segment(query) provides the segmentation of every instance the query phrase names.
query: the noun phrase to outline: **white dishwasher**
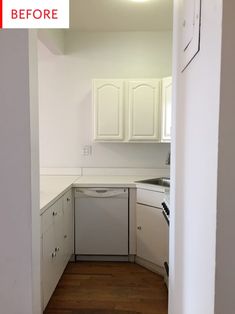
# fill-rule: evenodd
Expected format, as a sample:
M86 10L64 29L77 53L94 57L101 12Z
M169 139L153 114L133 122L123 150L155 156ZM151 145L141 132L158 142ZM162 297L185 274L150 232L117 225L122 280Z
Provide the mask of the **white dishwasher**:
M116 188L76 188L75 193L75 251L76 259L81 260L87 260L91 259L106 260L109 256L112 260L112 256L128 256L129 246L129 222L128 189Z

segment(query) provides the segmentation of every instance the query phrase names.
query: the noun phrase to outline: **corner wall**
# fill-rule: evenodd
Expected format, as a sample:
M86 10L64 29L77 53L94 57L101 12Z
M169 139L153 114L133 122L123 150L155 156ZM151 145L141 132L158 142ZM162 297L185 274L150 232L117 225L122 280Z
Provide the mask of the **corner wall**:
M216 229L217 203L217 182L219 126L220 94L221 37L222 23L222 0L208 1L202 1L201 49L199 53L185 71L181 74L180 63L180 57L182 34L182 1L175 0L174 45L175 62L174 67L174 112L172 156L172 183L171 187L172 193L171 203L172 207L172 221L170 234L171 242L170 271L170 297L169 314L214 314L215 290Z
M1 211L0 227L0 312L8 314L41 314L40 283L40 224L39 191L38 132L37 121L38 117L37 80L37 62L36 47L37 41L35 33L27 30L0 30L0 93L1 97L0 114L0 187Z

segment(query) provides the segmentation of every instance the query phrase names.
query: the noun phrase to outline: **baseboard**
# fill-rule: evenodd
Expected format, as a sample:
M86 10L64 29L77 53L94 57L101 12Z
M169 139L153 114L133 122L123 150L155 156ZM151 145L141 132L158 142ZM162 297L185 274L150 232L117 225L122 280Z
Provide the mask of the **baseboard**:
M165 276L165 272L164 268L157 265L148 261L137 256L135 258L135 263L140 265L162 276L163 277Z
M72 254L70 258L69 262L75 262L76 261L75 254Z
M129 261L129 257L127 256L115 256L97 255L76 255L75 260L78 261L102 261L119 262L127 262Z
M135 263L135 255L129 255L128 260L130 263Z

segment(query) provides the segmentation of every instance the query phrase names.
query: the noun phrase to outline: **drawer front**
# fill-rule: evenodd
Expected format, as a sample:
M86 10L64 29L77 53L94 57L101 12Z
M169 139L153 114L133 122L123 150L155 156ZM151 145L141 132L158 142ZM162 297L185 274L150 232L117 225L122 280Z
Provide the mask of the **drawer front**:
M72 205L72 189L70 190L66 193L64 194L63 199L63 207L65 211L69 206L69 209Z
M150 206L156 207L158 208L162 208L162 201L163 203L165 193L161 192L153 191L142 189L137 189L137 203L144 204Z
M44 234L50 227L53 223L53 212L56 212L56 208L55 204L54 204L45 211L42 216L42 233Z
M56 202L43 213L42 218L42 233L44 234L50 227L55 221L55 218L58 214L58 202Z
M72 202L72 197L71 190L64 195L64 196L59 199L43 213L42 218L42 232L43 234L49 229L51 225L57 221L59 217L63 216L63 208L66 208L66 205L68 208L68 204Z
M63 197L59 198L56 202L57 214L55 217L56 219L58 215L63 215Z

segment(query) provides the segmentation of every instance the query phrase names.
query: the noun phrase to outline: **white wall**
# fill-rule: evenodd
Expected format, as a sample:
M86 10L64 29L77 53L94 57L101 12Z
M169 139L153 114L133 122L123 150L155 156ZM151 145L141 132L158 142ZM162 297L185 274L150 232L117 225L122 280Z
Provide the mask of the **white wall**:
M165 167L165 160L170 144L92 144L91 84L93 78L147 78L162 77L171 75L172 36L170 32L150 32L142 33L138 32L128 33L81 33L74 31L69 31L66 36L66 56L53 56L48 53L41 46L40 51L41 58L39 66L40 131L41 167ZM83 157L81 153L82 147L87 144L93 146L93 153L91 157Z
M182 14L181 1L175 0L175 27L174 50L175 55L174 76L175 95L174 104L174 129L172 153L172 213L170 271L170 314L214 314L216 233L217 189L218 140L220 93L221 28L222 10L222 0L202 1L201 50L194 60L184 72L180 73L180 46L182 31ZM227 313L225 310L217 313Z
M37 91L36 34L26 30L0 30L0 93L1 97L0 114L0 175L0 197L1 201L0 210L1 214L0 225L0 312L8 314L41 314L40 304L40 230L39 189L38 134L37 122L38 114Z

